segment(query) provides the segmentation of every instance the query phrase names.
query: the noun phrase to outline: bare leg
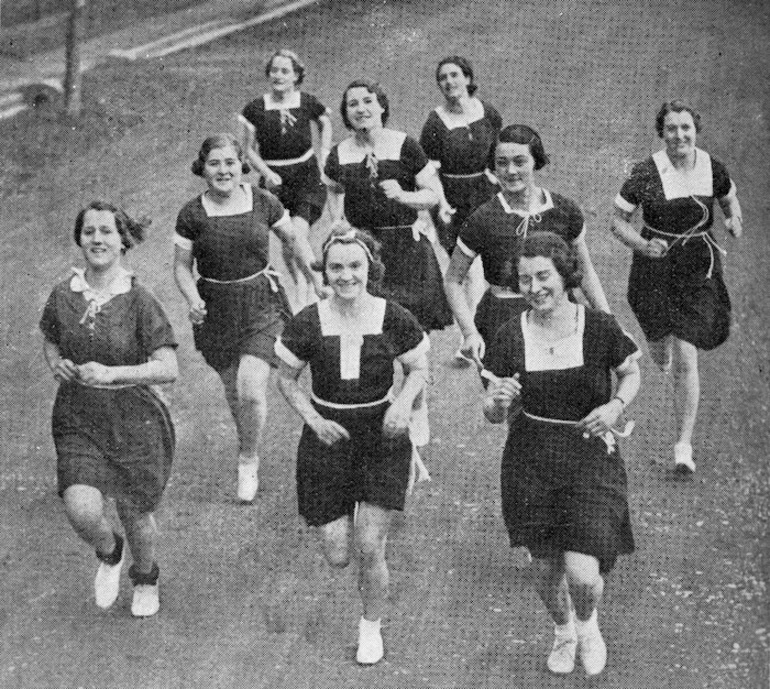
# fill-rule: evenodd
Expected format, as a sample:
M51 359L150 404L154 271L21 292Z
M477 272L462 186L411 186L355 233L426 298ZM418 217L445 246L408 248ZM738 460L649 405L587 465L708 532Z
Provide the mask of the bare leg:
M125 530L127 540L137 571L148 574L152 571L155 560L155 550L154 546L156 526L153 514L149 512L141 513L128 503L118 500L117 505L118 513Z
M531 570L537 592L556 625L564 625L568 623L571 617L571 603L564 562L561 556L548 559L534 558L531 565Z
M603 593L604 582L599 570L599 561L594 557L585 554L568 551L564 557L567 579L569 587L569 592L575 608L576 616L579 621L584 621L590 618L597 606Z
M658 367L666 374L671 369L673 353L673 337L669 335L660 340L648 342L651 357Z
M464 282L466 300L471 313L475 314L478 305L486 289L482 266L480 257L477 257L472 263Z
M379 620L383 614L389 585L389 573L385 558L386 541L391 520L391 512L378 506L363 502L359 506L354 528L359 557L359 589L362 597L365 619L371 621Z
M98 552L107 555L114 551L116 544L112 527L104 515L102 494L99 490L91 486L83 485L74 485L67 488L63 494L66 515L78 536L85 541Z
M298 262L292 251L284 244L282 248L284 262L288 272L296 287L295 291L294 308L295 312L300 310L309 303L309 286L307 281L299 266ZM307 240L309 235L309 225L304 218L297 216L292 216L292 222L296 235Z
M350 561L350 550L352 527L352 518L348 516L344 516L334 521L324 525L319 528L322 539L322 544L324 555L327 561L332 567L340 569L347 567Z
M678 436L677 442L691 445L698 408L700 392L700 386L698 368L697 348L690 343L674 338L674 399Z

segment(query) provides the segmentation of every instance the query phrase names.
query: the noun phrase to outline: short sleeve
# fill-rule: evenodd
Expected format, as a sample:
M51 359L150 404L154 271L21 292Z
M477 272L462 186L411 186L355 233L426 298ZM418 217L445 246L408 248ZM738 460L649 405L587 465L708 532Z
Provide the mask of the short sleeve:
M498 133L499 133L502 128L502 120L501 116L497 110L492 106L484 102L484 108L486 117L490 122L496 135Z
M585 225L585 218L580 208L576 202L568 198L562 197L563 200L566 226L566 232L564 239L571 243L577 240L583 232Z
M260 100L255 100L246 105L242 112L243 119L245 119L255 127L258 127L259 119L259 108Z
M511 377L517 372L514 345L517 339L515 329L521 327L518 319L511 319L498 329L491 343L487 348L483 361L484 368L500 378Z
M429 341L414 315L406 309L392 302L388 302L386 318L384 328L390 336L397 357L403 364L410 364L429 350Z
M602 323L602 338L607 344L608 362L611 368L616 369L622 369L626 367L633 361L641 358L641 352L636 343L630 335L621 328L614 316L607 314L601 313Z
M433 161L441 161L441 147L440 143L441 139L439 125L439 120L434 111L430 114L423 127L421 134L419 143L428 158Z
M265 194L266 198L266 206L268 226L272 228L285 222L285 217L288 217L287 212L279 199L274 195L269 192Z
M618 207L627 212L631 212L637 208L642 203L644 190L646 186L645 179L645 170L647 166L643 163L638 163L633 167L630 177L623 184L615 202Z
M56 289L50 295L44 307L39 324L39 326L46 340L57 345L60 343L60 335L59 322L56 311Z
M304 94L305 96L309 117L314 120L318 120L322 116L328 113L328 109L312 95L308 94Z
M159 301L149 292L143 289L137 294L140 301L139 315L137 325L138 331L137 335L143 354L148 357L155 351L162 347L177 347L177 342L172 327Z
M334 145L328 156L324 169L324 174L326 178L335 184L339 184L341 175L339 156L338 145Z
M728 195L732 186L732 182L727 169L723 164L712 157L713 194L717 198L722 198Z
M320 329L317 323L317 305L311 305L301 311L287 322L282 333L277 339L274 348L278 358L292 368L301 368L310 360L320 347Z
M428 158L422 148L416 140L411 137L407 136L404 141L401 150L401 161L408 170L415 176L424 169L429 162Z
M191 249L193 244L198 237L199 231L195 221L192 207L192 203L187 203L180 211L177 217L175 231L175 242L183 248Z
M480 207L470 215L461 226L458 236L458 246L465 254L471 258L475 258L484 248L485 226L481 209Z

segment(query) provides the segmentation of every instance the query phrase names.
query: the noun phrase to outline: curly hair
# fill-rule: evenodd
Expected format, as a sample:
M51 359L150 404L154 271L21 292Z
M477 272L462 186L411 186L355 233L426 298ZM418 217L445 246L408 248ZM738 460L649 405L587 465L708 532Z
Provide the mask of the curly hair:
M557 271L562 278L566 290L580 286L583 276L575 249L557 234L549 231L536 231L529 234L522 242L518 256L527 258L542 257L551 259Z
M250 167L245 161L244 153L241 144L237 138L230 133L224 132L208 136L202 143L197 158L191 163L191 170L194 175L202 177L206 161L212 150L223 148L228 146L232 146L242 164L242 171L244 174L250 172Z
M672 112L680 113L681 112L688 112L692 117L694 124L696 133L701 132L701 117L698 111L683 101L676 98L675 100L664 102L656 115L655 124L658 135L661 139L663 137L665 117Z
M265 76L269 77L273 62L276 57L283 57L288 59L291 61L296 77L295 86L299 86L303 82L306 71L305 65L294 51L283 48L275 51L268 60L265 66Z
M378 286L384 277L385 267L381 257L381 244L368 232L348 225L334 229L323 244L321 259L312 265L312 269L322 273L324 284L328 284L326 273L326 266L329 249L336 244L350 245L355 244L363 247L369 261L368 272L368 284L369 288Z
M122 253L144 241L146 230L151 223L150 219L145 217L135 220L128 216L124 210L108 202L101 200L95 200L79 211L75 219L74 232L74 241L80 247L86 213L90 210L111 212L114 216L116 229L121 237L123 246Z
M343 93L340 108L341 117L344 124L347 129L353 129L347 114L347 95L350 90L354 88L364 88L375 96L379 104L383 110L382 117L382 124L384 127L388 120L390 112L388 98L379 83L363 79L358 79L350 83L345 89Z

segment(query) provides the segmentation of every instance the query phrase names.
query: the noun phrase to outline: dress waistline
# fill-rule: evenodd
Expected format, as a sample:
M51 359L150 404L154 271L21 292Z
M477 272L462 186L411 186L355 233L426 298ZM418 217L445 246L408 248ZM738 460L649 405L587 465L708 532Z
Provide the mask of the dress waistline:
M600 437L607 446L607 453L611 454L616 444L616 438L624 438L629 437L633 430L635 425L634 421L628 420L623 429L612 428ZM527 419L543 423L573 427L577 427L580 421L565 420L548 417L544 417L532 414L523 409L522 412ZM584 432L583 438L588 440L591 436Z
M523 298L525 297L513 288L508 286L490 284L489 289L493 296L500 299Z
M256 279L263 275L268 281L273 292L279 291L279 285L278 281L281 275L280 272L275 270L268 264L265 268L251 275L241 278L233 280L220 280L200 275L201 279L212 284L227 285L242 284Z
M318 404L332 409L347 410L373 408L388 403L392 402L393 396L393 389L391 388L383 399L370 402L351 404L335 403L321 399L311 392L311 397L312 401Z
M314 154L312 147L299 157L290 159L268 160L263 160L269 167L280 167L293 165L308 161Z

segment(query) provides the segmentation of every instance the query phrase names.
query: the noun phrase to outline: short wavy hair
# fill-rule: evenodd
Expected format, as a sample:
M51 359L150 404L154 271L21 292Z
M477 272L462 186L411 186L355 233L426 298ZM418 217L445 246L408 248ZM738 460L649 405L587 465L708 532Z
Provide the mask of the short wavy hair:
M697 110L682 100L676 99L675 100L664 102L656 115L655 124L658 135L661 139L663 137L665 117L672 112L680 113L681 112L687 112L692 116L696 133L700 133L701 129L701 116Z
M295 86L299 86L304 80L306 69L304 64L296 53L289 49L282 48L275 51L268 60L265 66L265 76L269 77L273 62L276 57L283 57L288 59L291 61L296 77Z
M557 271L562 278L566 289L572 289L580 286L583 276L575 248L558 235L549 231L536 231L527 235L521 245L518 256L519 260L524 257L529 258L542 257L551 259Z
M456 65L470 82L467 88L468 96L474 95L478 87L474 81L474 72L471 62L466 58L457 55L453 55L444 58L439 61L435 72L435 76L437 83L439 80L439 76L441 69L444 65L451 64Z
M244 174L250 172L250 167L245 161L245 157L243 149L240 142L235 136L228 132L223 132L208 136L202 143L196 159L194 159L191 165L191 170L194 175L202 177L206 161L212 150L232 146L236 152L238 158L242 164L242 171Z
M534 170L540 170L551 161L545 151L543 143L541 138L537 131L527 125L519 124L512 124L503 128L498 135L495 146L490 152L490 169L494 170L495 153L497 144L510 143L522 144L527 145L534 160Z
M381 257L381 244L369 232L347 225L334 229L323 243L321 259L313 264L312 268L322 273L324 285L329 283L326 274L326 266L329 249L336 244L350 245L355 244L363 246L369 260L368 273L368 289L379 286L384 276L385 267Z
M111 203L101 200L95 200L80 210L76 216L73 235L75 243L80 247L86 213L90 210L111 212L114 216L116 228L121 237L123 246L122 251L124 253L144 240L147 229L152 222L148 218L132 219L125 211Z
M382 117L382 124L383 126L388 122L390 110L387 96L378 82L362 79L358 79L350 83L344 90L341 101L340 110L342 120L346 128L350 130L352 126L347 115L347 95L350 90L354 88L364 88L375 96L380 106L383 110Z

